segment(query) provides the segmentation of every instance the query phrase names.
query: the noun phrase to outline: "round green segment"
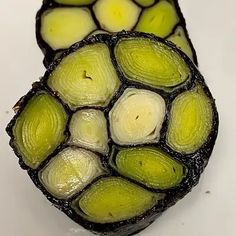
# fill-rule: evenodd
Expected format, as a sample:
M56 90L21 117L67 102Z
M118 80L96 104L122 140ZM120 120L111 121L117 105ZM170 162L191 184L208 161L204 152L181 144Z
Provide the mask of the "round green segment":
M146 7L150 6L155 3L155 0L136 0L134 1L144 7Z
M64 49L69 47L73 44L83 39L84 38L97 28L93 20L90 10L87 8L63 7L59 7L57 8L49 9L42 14L41 19L41 27L40 32L43 39L53 50Z
M62 105L54 98L50 95L45 92L39 92L31 98L17 119L14 127L13 128L14 143L22 157L25 164L34 169L36 169L57 147L65 138L64 130L65 130L68 117Z
M159 141L160 136L160 132L164 119L166 111L166 107L164 99L160 95L148 90L130 88L125 90L123 94L116 103L113 107L109 114L111 136L114 141L115 142L121 145L127 145L140 144Z
M145 212L151 208L157 203L159 199L163 197L163 194L156 194L148 191L128 181L121 178L115 177L111 177L109 178L105 178L100 180L94 184L86 191L82 194L80 198L76 200L73 204L73 208L78 211L79 207L85 215L88 220L98 223L111 223L129 219L139 215Z
M171 110L169 124L167 134L167 144L173 149L181 153L192 153L196 151L206 142L212 128L213 122L213 113L212 102L208 96L204 93L203 89L199 86L190 91L187 91L179 95L173 102Z
M116 166L115 167L120 173L145 185L151 188L164 190L170 188L175 187L182 181L185 176L185 167L181 164L173 159L166 153L158 149L151 147L139 147L135 148L122 149L118 152L115 159Z
M80 146L96 151L100 152L104 154L108 152L109 149L108 144L107 121L102 111L91 109L85 109L77 112L73 115L70 124L69 128L71 133L70 142L71 144Z
M184 30L182 26L178 26L173 34L166 39L172 42L180 49L192 60L193 60L193 52L191 48L188 40L185 34Z
M170 1L164 0L162 0L158 2L158 3L151 7L144 10L143 11L137 25L134 30L147 33L152 33L160 37L165 37L169 35L172 31L174 27L178 24L179 20L179 18L174 5L169 2Z
M100 0L95 3L95 4L93 8L95 15L99 22L102 29L112 32L116 32L124 30L130 30L134 27L137 22L141 9L134 3L130 0Z
M70 5L77 5L79 6L84 5L88 5L93 3L94 2L96 1L94 0L53 0L56 2L61 4Z
M54 196L60 199L65 199L76 193L80 191L94 179L104 173L103 169L98 156L91 152L83 149L72 147L68 147L70 148L65 149L53 158L49 163L39 174L40 180L49 192Z
M190 77L190 70L188 66L182 57L169 47L161 42L153 41L149 39L139 38L130 38L128 39L121 39L118 43L115 48L115 55L118 62L121 68L127 79L139 82L155 87L165 89L169 89L182 84L187 81Z
M118 77L111 61L109 49L104 43L95 43L92 45L88 45L66 56L56 68L49 77L48 82L49 87L58 93L63 101L69 105L71 109L84 106L106 106L109 102L114 94L118 90L120 83Z

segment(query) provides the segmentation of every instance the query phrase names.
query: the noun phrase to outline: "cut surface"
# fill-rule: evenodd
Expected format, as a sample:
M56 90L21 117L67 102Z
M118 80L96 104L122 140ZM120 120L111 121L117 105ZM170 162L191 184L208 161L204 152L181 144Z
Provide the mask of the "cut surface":
M40 32L43 39L53 50L64 49L69 47L76 42L82 40L86 36L90 34L90 32L94 31L97 27L94 22L91 14L89 8L72 8L66 7L60 8L50 9L44 12L41 18L41 27Z
M136 2L141 5L141 6L146 7L150 6L155 3L155 0L135 0L135 2Z
M101 223L109 223L116 222L129 219L139 215L145 212L155 205L162 196L163 198L163 194L156 194L148 191L128 181L121 178L112 177L108 178L102 179L97 182L81 195L82 196L73 203L74 209L78 211L79 207L89 220L94 222Z
M121 145L138 144L146 143L151 142L156 142L159 140L161 127L164 120L166 109L165 102L163 98L159 95L153 92L146 90L130 88L125 90L124 94L121 96L112 109L109 114L111 134L112 139L117 143Z
M120 82L117 75L110 58L110 53L108 47L102 43L97 43L92 45L88 45L66 56L48 78L48 84L53 90L58 92L63 101L69 105L72 109L86 105L95 106L106 106L109 102L111 98L117 90L120 84Z
M104 115L102 111L90 109L84 109L86 110L81 110L75 113L72 117L69 128L71 133L70 142L72 144L77 145L96 151L100 152L104 154L108 152L109 149L108 144L107 123Z
M210 133L213 123L213 111L211 101L204 92L200 86L198 86L191 91L188 91L181 94L174 100L172 106L167 134L167 142L170 147L176 151L183 153L192 153L198 150L206 141Z
M168 46L160 42L155 42L149 39L138 38L140 39L132 38L128 39L121 39L116 46L115 51L115 55L118 62L123 72L128 79L146 84L154 87L166 89L182 84L190 78L190 71L187 64L180 55L179 55Z
M14 144L21 155L25 164L34 169L36 169L57 147L64 139L65 137L64 133L66 125L67 119L67 115L62 105L54 98L45 92L40 92L31 98L26 106L17 119L14 127L13 128Z
M45 187L51 194L60 199L68 198L70 196L81 190L94 179L104 173L103 169L98 156L91 152L81 149L73 147L68 147L70 148L65 149L52 159L48 164L39 174L40 181L42 182Z
M115 160L117 170L122 174L143 184L151 188L164 190L169 188L176 187L182 180L185 176L185 168L178 162L173 159L166 153L158 149L151 147L136 147L138 148L121 149L117 154Z
M91 4L96 0L53 0L56 2L61 4L70 5L79 5L77 6L82 5L87 5Z
M98 1L97 1L93 8L96 16L102 28L111 32L116 32L124 30L131 30L135 25L138 19L141 9L135 4L132 1L128 0L100 0Z
M184 29L180 26L178 26L173 34L166 39L172 42L186 54L189 58L193 60L193 53L187 38L185 34Z
M142 13L137 25L135 29L137 31L148 33L152 33L160 37L165 37L169 35L172 31L175 26L179 21L179 18L175 8L169 1L166 0L162 0L150 8L145 9Z

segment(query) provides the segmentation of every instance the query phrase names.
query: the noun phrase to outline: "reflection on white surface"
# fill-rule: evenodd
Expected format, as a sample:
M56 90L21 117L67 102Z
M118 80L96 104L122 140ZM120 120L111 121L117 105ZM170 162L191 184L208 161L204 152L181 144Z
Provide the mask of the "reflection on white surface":
M86 229L78 228L70 228L68 234L67 232L66 236L77 236L75 235L80 236L89 236L88 231L84 230Z
M158 220L139 235L146 236L235 236L236 182L235 160L236 114L235 108L236 100L236 95L235 91L236 85L235 67L236 41L236 21L235 16L236 2L232 0L217 0L213 1L197 0L179 0L187 21L187 25L194 45L197 51L200 67L216 100L220 116L220 132L214 152L200 184L187 196L176 205L163 214ZM43 74L44 70L41 62L43 57L36 44L34 32L34 15L41 4L40 0L27 0L23 2L18 0L1 0L0 5L0 50L1 54L0 61L0 79L1 83L0 90L0 141L1 145L0 152L0 184L1 188L0 201L0 235L7 236L89 236L93 235L79 227L65 215L51 206L42 193L35 188L26 173L19 168L16 158L8 144L9 139L5 132L5 128L13 114L11 108L19 98L30 89L30 84Z

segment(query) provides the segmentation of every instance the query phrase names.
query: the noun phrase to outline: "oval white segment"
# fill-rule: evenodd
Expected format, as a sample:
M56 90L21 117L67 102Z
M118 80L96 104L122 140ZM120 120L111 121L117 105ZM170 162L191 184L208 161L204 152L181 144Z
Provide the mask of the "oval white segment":
M39 174L40 180L48 191L54 196L60 199L63 199L69 197L77 192L81 190L87 185L94 179L104 173L99 157L93 153L89 151L79 148L74 147L70 147L65 149L53 158L43 170Z
M164 99L158 94L154 92L147 90L132 88L128 88L118 100L109 114L111 134L113 140L118 144L123 145L140 144L144 143L157 142L160 137L160 132L164 119L166 111L166 107Z

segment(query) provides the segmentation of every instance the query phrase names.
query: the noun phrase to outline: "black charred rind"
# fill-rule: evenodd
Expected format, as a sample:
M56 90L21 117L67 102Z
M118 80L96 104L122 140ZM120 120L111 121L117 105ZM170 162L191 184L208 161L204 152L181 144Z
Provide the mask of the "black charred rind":
M191 191L194 186L198 184L200 176L208 162L214 146L218 131L218 115L215 102L201 74L191 60L180 50L175 47L174 44L163 39L150 34L135 32L126 32L124 31L113 35L101 34L90 37L75 44L64 52L61 56L50 65L41 81L34 84L30 92L17 103L17 113L7 127L7 131L11 139L10 144L18 157L21 167L26 170L34 183L43 193L52 204L76 222L85 228L99 235L122 236L132 235L142 230L148 226L164 211L173 205ZM104 112L106 118L109 126L108 114L112 107L127 87L141 88L156 92L166 100L167 112L161 132L161 137L160 141L154 144L147 143L142 145L138 145L120 146L116 144L109 137L109 153L103 157L100 153L96 153L101 159L102 166L107 169L107 173L97 178L81 191L73 196L65 200L60 200L51 195L40 182L38 176L39 171L57 154L63 149L69 146L66 139L35 171L25 165L14 144L14 139L12 130L17 118L31 97L37 92L42 90L47 92L56 98L64 107L69 117L66 132L68 138L69 134L69 122L73 113L66 104L64 104L57 93L52 91L47 85L47 79L53 71L60 63L63 58L81 48L97 42L104 43L110 48L111 60L122 83L122 85L106 108L97 108L86 106L83 108L91 108L98 109ZM164 199L159 201L157 205L143 214L134 218L116 223L101 224L91 222L78 215L71 207L71 203L83 192L87 190L92 184L101 178L112 176L121 176L118 172L109 165L109 158L112 154L112 147L133 147L151 146L160 148L174 159L185 165L188 171L186 176L178 186L167 190L154 190L123 176L121 177L137 184L150 191L164 193L166 194ZM131 38L134 37L139 37L161 42L171 47L173 51L180 55L189 67L192 77L190 81L179 88L170 93L147 85L143 85L140 83L127 80L119 68L114 55L114 49L117 42L123 38ZM171 102L182 92L192 89L197 85L201 86L211 101L213 112L213 120L212 129L206 142L199 150L192 154L183 155L172 150L165 142L165 136L171 108ZM110 131L108 128L108 136L111 137Z
M176 25L173 30L172 33L165 38L166 39L172 35L175 31L178 26L182 26L186 37L192 51L193 55L193 61L197 67L198 65L198 61L196 52L191 39L190 38L187 28L186 21L180 7L180 3L179 5L178 0L170 0L172 3L173 4L175 5L177 13L178 13L180 20L179 24Z
M43 62L46 68L48 67L55 58L55 56L58 52L62 52L63 50L61 49L57 50L53 50L42 38L41 33L40 35L41 23L41 17L44 12L49 9L52 9L58 7L86 7L90 9L93 19L95 23L98 27L98 30L103 30L93 11L93 6L97 1L89 5L80 6L72 5L66 5L57 3L52 0L44 0L43 3L42 7L40 9L37 13L36 18L36 36L37 42L42 51L45 56ZM178 0L169 0L175 7L178 15L179 17L179 23L174 27L172 32L163 39L166 39L172 35L175 31L178 26L182 26L188 42L193 54L193 59L194 63L198 66L198 62L196 52L194 48L191 40L188 33L185 19L182 13ZM148 7L143 7L133 0L134 3L139 6L142 10L153 6L161 0L155 0L154 4ZM140 14L137 22L138 22L142 13ZM137 26L135 25L132 30ZM90 33L86 36L88 36L92 33Z

